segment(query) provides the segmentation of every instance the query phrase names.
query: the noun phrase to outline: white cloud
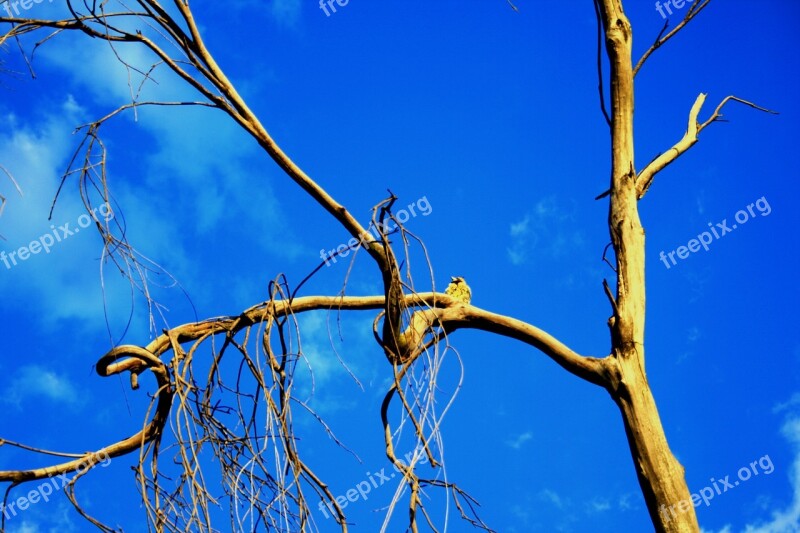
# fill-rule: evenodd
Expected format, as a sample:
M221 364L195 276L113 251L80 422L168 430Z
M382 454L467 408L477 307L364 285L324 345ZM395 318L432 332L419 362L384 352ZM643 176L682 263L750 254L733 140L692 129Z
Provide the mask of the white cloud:
M73 522L71 517L75 513L74 509L71 505L64 503L59 503L57 506L51 501L47 503L40 501L36 507L29 507L26 513L33 513L37 515L36 519L26 516L24 520L7 520L6 533L70 533L78 530ZM46 511L40 506L47 506Z
M83 399L67 377L39 365L28 365L18 369L10 384L6 387L8 391L3 401L18 406L28 400L43 398L50 401L75 406L83 403Z
M796 393L786 402L780 403L773 407L772 412L774 413L778 413L795 408L800 406L800 393Z
M101 262L103 243L93 224L81 227L79 219L86 211L76 189L76 176L69 177L49 221L48 216L63 172L77 145L71 134L77 124L84 122L86 113L70 94L61 103L52 107L44 105L37 109L35 119L24 121L11 114L6 115L5 128L0 128L0 162L5 165L18 182L23 194L19 196L8 181L0 182L0 193L9 198L0 223L0 232L6 240L0 243L0 287L8 306L24 304L25 309L41 318L43 324L49 328L66 319L75 319L89 329L102 328L107 317L110 324L127 322L131 304L129 284L119 276L110 276L101 281ZM180 245L159 238L176 234L153 224L155 213L148 218L148 245L152 248L160 242L163 250L168 250L174 263L180 261ZM35 240L40 247L35 255L28 252ZM49 240L55 242L45 250L40 245ZM21 259L20 249L26 249L27 258ZM104 269L106 273L116 271L112 267ZM96 198L92 201L96 206L101 203Z
M253 255L269 254L291 259L304 251L288 225L284 207L277 201L264 175L281 173L226 114L206 108L143 108L114 119L116 127L125 127L127 137L106 137L110 160L109 179L112 194L119 201L127 223L126 236L133 247L159 263L167 263L179 281L194 287L193 296L208 297L205 283L189 283L208 275L193 251L209 234L218 235L220 226L236 219L239 227L251 228ZM81 103L70 96L57 108L43 104L23 120L9 113L0 130L0 162L13 173L25 193L20 199L11 182L4 178L0 184L0 193L9 199L0 222L0 233L10 241L0 243L3 250L12 251L51 231L50 225L73 224L82 211L73 178L67 182L51 222L46 218L62 172L78 143L72 132L76 125L88 122L131 100L133 93L128 84L138 89L138 74L123 67L109 46L97 46L84 39L74 39L44 49L43 62L62 70L69 87L77 86ZM128 283L119 276L107 276L101 288L99 261L103 246L96 233L88 231L57 246L52 253L34 256L8 273L0 262L0 286L9 302L14 295L49 307L44 319L51 322L65 318L94 319L91 324L103 323L103 293L110 307L111 324L125 321L131 305ZM142 100L195 100L199 96L180 79L161 68L154 73L159 84L147 83L141 95ZM124 153L128 139L148 138L155 139L152 150L140 154L141 169L113 168L115 155ZM130 64L146 71L152 60L141 46L120 46L116 50ZM270 172L252 172L253 165L266 161ZM101 110L84 111L80 104L103 106Z
M800 530L800 418L791 418L783 426L782 433L792 444L796 454L790 469L789 476L793 491L793 499L786 509L772 511L771 518L764 522L753 525L747 525L744 530L745 533L795 533Z
M343 370L340 364L336 359L331 348L325 316L321 311L313 313L304 313L299 319L302 340L303 352L313 375L315 385L317 386L328 381L338 374Z
M590 513L596 513L608 511L611 509L611 505L609 501L604 499L598 499L596 498L588 503Z
M556 198L551 196L543 199L536 203L531 212L525 214L519 221L511 223L509 229L510 244L507 248L508 259L513 265L521 265L528 262L532 258L542 257L549 259L562 257L573 250L581 250L585 244L585 239L581 231L569 229L570 222L574 220L572 211L557 202Z
M16 527L11 527L8 529L9 533L40 533L41 530L38 525L32 522L24 521Z
M620 496L618 500L618 506L620 510L626 510L637 509L640 507L632 500L641 500L641 493L628 493Z
M254 240L262 249L286 258L294 258L302 251L286 221L288 217L264 176L252 173L250 166L269 159L232 119L221 111L204 107L140 107L135 114L131 111L114 121L126 121L130 135L138 135L137 127L156 139L152 151L142 154L148 168L147 176L125 176L130 184L130 196L142 197L141 207L151 207L147 219L181 233L193 227L201 234L215 232L222 222L233 216L241 219L241 227L258 228L253 233ZM203 98L184 81L162 66L152 73L158 84L149 81L140 91L141 76L122 65L109 46L90 47L86 40L77 40L49 50L47 59L102 104L110 109L131 102L135 94L139 93L139 101L199 101ZM147 72L153 56L141 46L116 47L116 51L128 64ZM292 10L285 2L277 2L272 8L283 12ZM273 173L283 179L283 174L273 165L266 163ZM122 187L118 177L114 184L118 192ZM150 231L149 235L159 235L162 231ZM123 147L110 147L110 153Z
M785 509L775 509L770 512L769 518L759 520L752 524L749 524L738 530L744 533L795 533L800 531L800 419L794 413L787 420L782 428L782 433L791 444L795 453L795 457L789 470L788 476L791 484L793 493L792 500ZM775 408L778 412L797 405L800 395L795 394L790 401ZM726 525L723 529L716 532L709 530L702 530L706 533L734 533L733 525Z
M544 501L548 502L552 504L557 508L562 509L565 507L565 503L562 499L556 492L549 489L544 489L539 492L539 498Z
M530 215L526 215L520 222L511 224L510 230L510 234L512 237L523 236L527 235L529 231Z
M63 235L58 227L68 223L70 232L77 229L77 218L85 211L77 195L63 193L50 221L48 216L62 173L72 149L70 134L75 124L80 122L84 113L71 96L67 96L60 106L47 110L48 114L35 124L23 123L13 114L6 115L6 128L0 131L0 160L14 176L23 192L21 197L14 191L9 193L10 184L0 182L0 193L9 198L0 223L0 231L7 240L2 242L2 249L7 255L0 265L0 288L9 302L16 297L23 298L30 308L47 307L47 313L41 314L48 322L67 317L84 318L102 316L97 260L103 248L99 236L88 228L82 233L77 232L54 244L48 254L43 249L23 260L19 258L19 249L48 235ZM93 297L98 306L86 305Z
M300 0L273 0L270 7L270 12L276 21L287 26L294 26L298 21L301 11L302 5Z
M533 437L533 432L527 431L508 441L505 443L512 448L517 450L521 448L525 442L530 441Z

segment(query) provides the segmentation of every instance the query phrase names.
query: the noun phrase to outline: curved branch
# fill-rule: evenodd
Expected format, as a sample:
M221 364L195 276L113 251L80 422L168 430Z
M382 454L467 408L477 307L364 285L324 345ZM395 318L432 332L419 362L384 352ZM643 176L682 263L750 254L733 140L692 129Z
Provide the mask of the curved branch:
M688 123L686 132L682 138L666 152L658 156L639 172L637 179L637 198L641 199L647 192L656 174L678 158L690 148L699 141L698 136L700 132L715 121L721 120L722 115L721 110L728 101L735 101L764 112L772 114L779 114L776 112L759 106L753 103L734 96L729 96L723 99L709 119L702 123L698 123L697 118L706 98L707 94L701 93L697 98L690 111Z
M145 444L159 437L166 422L172 404L172 387L167 368L156 355L147 350L134 346L120 346L107 354L98 362L96 369L99 375L106 377L127 371L137 374L149 368L153 373L158 384L157 403L154 416L144 429L134 435L95 452L89 452L73 460L50 466L28 470L0 471L0 482L11 482L15 484L70 473L82 468L88 468L109 458L118 457L133 452ZM123 357L122 361L116 362Z
M290 314L326 309L353 310L379 310L385 308L385 296L313 296L262 303L247 310L237 317L224 317L178 326L154 339L147 347L123 346L116 348L101 358L96 367L99 375L106 377L128 371L134 376L148 369L155 375L158 387L156 408L153 418L143 430L134 435L95 452L82 455L73 460L47 467L29 470L0 471L0 481L22 482L49 477L74 471L88 462L94 464L106 455L116 457L129 453L160 436L171 406L173 389L167 368L159 357L173 347L173 343L184 343L217 334L233 334L254 324ZM571 373L592 383L605 387L609 382L610 363L607 358L581 356L546 332L523 321L468 305L443 293L428 292L404 296L404 304L409 307L429 307L417 312L424 314L428 324L444 327L448 332L466 328L482 330L516 339L535 347Z
M604 387L609 383L607 363L606 358L598 358L579 355L560 341L543 330L525 322L514 318L494 313L472 306L449 307L439 316L439 320L453 329L468 328L481 330L512 338L533 346L549 357L567 371L591 383Z
M449 331L468 328L481 330L513 338L535 347L571 373L597 385L604 386L608 383L608 371L606 359L579 355L547 332L521 320L487 311L471 305L466 305L444 293L429 292L406 295L403 302L406 307L429 307L421 311L425 319L419 318L419 322L443 327ZM311 296L273 302L267 307L263 303L248 309L238 317L226 317L204 322L185 324L171 330L172 336L182 343L197 339L203 336L226 332L233 333L250 325L289 313L297 314L308 311L332 309L345 310L379 310L385 307L385 296ZM152 341L146 349L154 353L161 353L169 346L170 336L165 334Z
M667 151L658 156L643 169L642 169L637 177L637 198L640 199L645 195L651 184L656 174L680 156L698 141L697 135L699 132L697 117L707 95L701 92L690 110L687 129L683 137Z

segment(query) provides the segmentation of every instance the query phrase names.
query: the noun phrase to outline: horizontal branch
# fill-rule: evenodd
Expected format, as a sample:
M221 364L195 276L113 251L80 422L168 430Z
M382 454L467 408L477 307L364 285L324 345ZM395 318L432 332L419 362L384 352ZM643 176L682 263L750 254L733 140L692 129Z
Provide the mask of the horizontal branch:
M317 310L382 310L385 306L385 296L311 296L288 300L268 301L246 310L239 316L222 317L178 326L157 337L147 347L119 346L101 358L97 365L97 373L105 377L128 371L134 376L148 369L153 371L158 384L157 403L153 418L144 429L136 434L102 449L56 465L28 470L0 471L0 482L20 483L72 472L88 464L94 464L106 457L117 457L134 451L159 436L170 410L173 392L167 369L159 357L180 344L223 333L233 335L249 326L281 316ZM609 359L581 356L546 332L523 321L468 305L443 293L428 292L408 295L404 299L405 306L423 308L418 311L430 315L430 324L444 328L448 331L467 328L481 330L516 339L538 349L569 372L590 382L605 387L609 382Z
M535 347L571 373L592 383L604 386L607 381L604 359L579 355L545 331L518 319L490 312L471 305L464 305L461 301L442 293L429 292L405 295L404 305L408 307L428 307L426 311L435 314L430 322L452 331L459 329L477 329L513 338ZM385 296L313 296L297 298L291 301L285 300L264 303L249 309L238 317L228 317L202 322L183 325L171 330L169 335L162 335L151 342L147 349L158 356L170 348L170 335L181 343L224 332L234 334L240 330L273 317L282 316L287 313L295 314L316 310L379 310L385 307Z

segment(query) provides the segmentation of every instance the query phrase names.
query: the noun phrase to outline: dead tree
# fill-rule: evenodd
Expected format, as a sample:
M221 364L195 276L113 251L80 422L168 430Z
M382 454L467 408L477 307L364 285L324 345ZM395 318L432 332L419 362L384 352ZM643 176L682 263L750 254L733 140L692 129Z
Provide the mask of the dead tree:
M271 282L269 298L233 316L190 323L167 330L146 346L118 346L100 358L95 368L101 377L127 373L135 390L143 372L156 378L149 417L141 431L89 454L75 454L48 467L0 471L0 481L8 483L5 498L19 485L74 472L67 493L80 514L103 531L115 531L82 509L75 494L75 482L102 458L138 453L137 478L150 527L157 531L211 531L214 502L199 465L211 454L220 464L234 530L314 531L309 502L311 497L329 503L343 532L349 531L346 517L326 483L313 472L297 442L292 408L308 409L293 396L292 383L302 352L297 315L314 310L375 310L374 335L387 360L393 381L381 406L387 457L402 474L407 488L408 528L415 532L421 524L437 529L419 496L423 486L438 487L450 492L464 520L490 531L474 512L473 500L454 483L419 477L416 467L423 453L430 464L438 467L439 418L431 410L438 363L457 329L475 329L516 339L537 349L571 374L607 390L621 413L638 479L656 532L699 532L693 507L671 516L659 511L691 500L683 469L670 450L645 371L645 240L637 206L657 174L697 142L699 133L720 118L723 106L732 101L766 110L731 95L723 100L703 123L698 120L706 95L700 94L688 114L687 130L681 140L637 171L634 154L634 78L649 58L706 7L710 0L695 0L674 30L665 29L635 64L632 55L632 30L620 0L597 0L599 98L611 139L611 185L598 199L607 198L611 259L603 255L615 274L615 285L602 281L610 306L610 349L605 357L580 355L546 332L526 322L477 307L439 291L417 292L407 259L409 246L421 245L392 214L394 195L374 206L371 227L365 227L282 150L236 90L205 45L187 0L175 0L168 7L156 0L137 0L133 9L118 4L66 1L70 16L53 20L1 17L8 26L0 43L29 44L29 34L43 35L33 49L65 32L79 32L114 47L144 46L158 58L147 71L128 64L146 80L158 70L169 69L199 93L197 102L133 101L80 128L85 137L61 183L76 179L89 214L93 203L111 201L111 187L105 175L105 150L100 134L102 126L119 115L146 106L198 105L223 111L249 134L281 169L353 237L375 265L383 284L383 294L368 296L337 295L301 296L282 275ZM105 244L105 255L149 297L144 272L148 267L113 222L94 219ZM418 454L406 463L397 452L399 426L410 425ZM167 485L162 457L168 449L178 461L177 482ZM232 381L223 378L224 368L233 357L240 374ZM221 389L237 398L233 406L222 407L216 396ZM391 402L397 402L403 414L398 423L390 414ZM604 81L603 48L607 55L609 79ZM264 417L272 431L258 433ZM3 444L49 453L5 440Z

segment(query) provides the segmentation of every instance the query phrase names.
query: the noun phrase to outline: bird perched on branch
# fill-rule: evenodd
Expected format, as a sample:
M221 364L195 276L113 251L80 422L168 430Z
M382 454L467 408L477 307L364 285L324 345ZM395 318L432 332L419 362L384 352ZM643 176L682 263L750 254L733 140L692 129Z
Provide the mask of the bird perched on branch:
M454 298L468 305L471 300L471 291L464 278L459 276L460 277L451 277L451 282L446 289L445 293Z

